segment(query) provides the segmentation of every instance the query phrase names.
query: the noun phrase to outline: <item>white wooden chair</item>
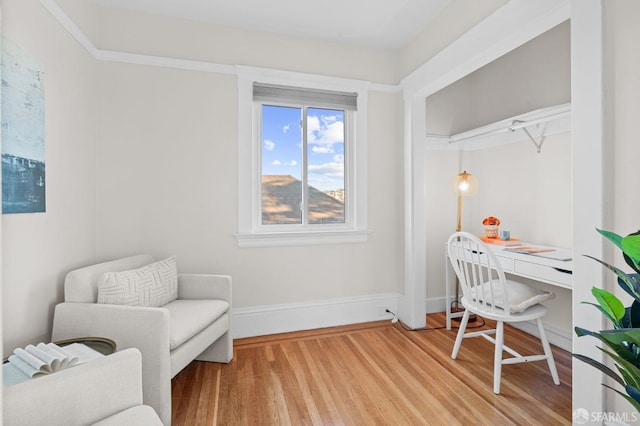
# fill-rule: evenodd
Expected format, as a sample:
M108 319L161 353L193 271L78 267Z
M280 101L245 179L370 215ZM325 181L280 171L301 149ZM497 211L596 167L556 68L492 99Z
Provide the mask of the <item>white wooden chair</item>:
M555 385L560 384L552 352L545 333L541 319L546 313L546 307L539 303L554 297L553 293L540 290L516 281L506 279L504 272L494 253L477 236L464 232L457 232L450 236L447 245L449 259L458 278L462 292L461 304L465 309L451 356L455 360L464 338L481 336L495 344L493 393L500 394L501 365L546 360ZM524 356L504 344L504 323L518 322L536 320L544 353L545 354ZM497 321L496 329L464 333L471 313ZM503 359L503 350L514 356ZM490 335L495 334L495 338Z

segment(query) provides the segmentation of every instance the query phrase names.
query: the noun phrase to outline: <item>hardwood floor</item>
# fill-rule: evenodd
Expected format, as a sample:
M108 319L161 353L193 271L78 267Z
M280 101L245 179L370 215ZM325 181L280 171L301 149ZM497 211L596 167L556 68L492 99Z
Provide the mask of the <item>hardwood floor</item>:
M449 358L457 329L449 331L443 328L408 332L400 325L387 321L236 340L234 344L234 360L228 365L194 361L172 380L173 425L446 425L472 424L477 425L571 425L571 354L553 346L561 386L554 385L545 361L503 366L501 395L492 393L493 359L493 344L481 338L465 339L456 361ZM505 343L524 355L543 351L538 340L512 327L505 326ZM428 315L428 327L443 327L444 314Z

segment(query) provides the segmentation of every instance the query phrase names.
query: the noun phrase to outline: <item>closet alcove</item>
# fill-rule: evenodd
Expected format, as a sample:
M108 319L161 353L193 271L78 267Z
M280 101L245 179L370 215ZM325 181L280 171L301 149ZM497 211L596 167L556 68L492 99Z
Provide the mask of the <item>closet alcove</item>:
M427 147L426 163L427 299L444 298L444 243L456 227L456 196L451 189L450 182L456 174L464 170L474 174L480 184L477 194L464 200L462 229L478 235L483 234L482 218L495 215L501 219L503 229L509 229L512 235L526 242L565 248L572 246L571 163L571 64L570 21L566 21L426 98L425 143ZM557 297L548 303L549 312L545 322L551 332L553 343L570 351L571 345L571 291L532 281L536 286L554 291Z

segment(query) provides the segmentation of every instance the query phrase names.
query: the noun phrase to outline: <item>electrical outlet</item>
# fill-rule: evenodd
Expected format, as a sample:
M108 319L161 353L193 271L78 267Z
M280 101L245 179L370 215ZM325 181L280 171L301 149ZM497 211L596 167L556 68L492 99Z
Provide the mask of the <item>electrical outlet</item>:
M392 318L394 315L390 306L386 305L382 305L377 308L376 316L383 318Z
M386 314L391 316L391 321L392 323L396 323L398 322L398 318L396 314L389 308L385 308L385 312Z

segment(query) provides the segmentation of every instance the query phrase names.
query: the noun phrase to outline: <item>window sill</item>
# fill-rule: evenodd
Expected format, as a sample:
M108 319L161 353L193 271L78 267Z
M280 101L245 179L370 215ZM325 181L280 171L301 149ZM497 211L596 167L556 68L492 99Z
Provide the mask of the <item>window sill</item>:
M250 233L242 233L234 234L240 248L253 247L267 247L290 246L332 244L341 244L366 242L370 231L366 230L349 230L347 231L311 231L289 232L272 232Z

